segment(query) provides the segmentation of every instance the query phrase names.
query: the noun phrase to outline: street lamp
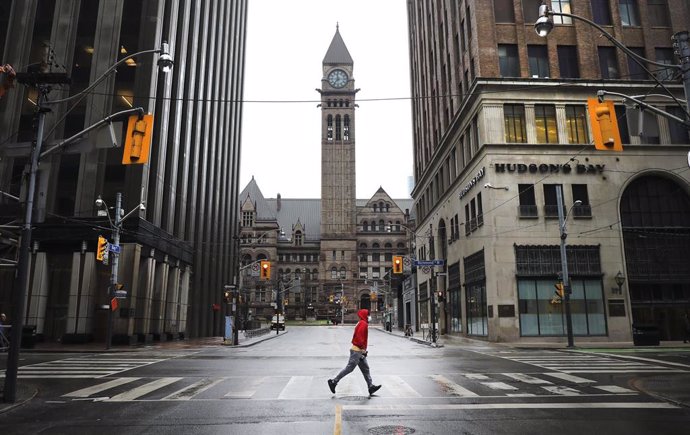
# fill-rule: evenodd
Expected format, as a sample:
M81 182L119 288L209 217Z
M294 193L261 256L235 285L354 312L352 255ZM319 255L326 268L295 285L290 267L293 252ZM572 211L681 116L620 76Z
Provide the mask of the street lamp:
M40 160L50 152L60 150L56 146L41 154L41 148L43 143L46 111L50 110L46 106L52 104L56 104L77 98L81 99L100 83L120 65L128 59L147 53L160 53L158 65L165 74L172 66L172 59L168 50L168 44L164 42L161 48L141 51L123 58L108 69L88 87L73 96L60 100L47 101L47 95L51 89L40 75L33 74L28 78L28 82L38 87L37 111L38 117L36 138L31 155L25 206L25 219L22 227L17 269L18 280L12 313L13 326L11 332L11 343L8 351L3 398L5 402L14 403L16 399L16 383L18 367L19 351L21 339L25 306L26 288L28 284L29 272L28 266L32 233L32 220L36 181L36 177ZM74 104L55 125L57 126L78 103ZM141 107L119 113L142 111ZM17 80L23 82L22 74L18 74ZM61 146L67 145L70 141L62 141ZM75 140L79 136L75 135L70 140Z
M647 59L635 53L628 48L595 22L580 16L562 12L553 12L546 3L539 6L539 17L534 25L536 33L541 37L546 37L554 27L552 16L558 16L569 17L584 22L598 30L617 47L623 51L638 64L656 81L658 85L665 88L658 78L647 69L643 62L667 69L671 68L680 72L683 79L685 98L685 115L690 116L687 108L690 102L690 34L686 31L677 32L672 37L674 49L681 61L680 65L662 63ZM615 94L632 101L661 115L680 122L686 126L690 126L690 122L657 109L647 103L619 94ZM684 107L676 98L671 95L672 99L682 108Z
M113 243L109 244L108 251L112 253L110 282L108 289L108 314L106 338L106 350L110 349L112 343L113 313L112 300L116 295L115 293L118 282L119 261L120 247L120 233L123 221L132 215L136 210L145 211L145 206L143 202L134 207L130 212L123 216L123 211L121 207L122 197L120 192L116 192L115 216L114 223L111 218L108 207L99 194L95 202L96 206L105 209L107 217L111 227Z
M560 245L560 250L562 274L564 289L564 294L563 298L564 302L566 319L567 339L568 347L574 347L572 320L570 301L571 288L569 278L566 245L566 240L567 236L566 227L567 218L574 207L582 205L582 200L576 200L565 215L563 213L563 206L562 187L557 184L556 189L559 223Z
M617 274L616 274L614 278L616 283L618 287L618 295L622 294L622 287L625 282L625 276L621 273L620 269Z

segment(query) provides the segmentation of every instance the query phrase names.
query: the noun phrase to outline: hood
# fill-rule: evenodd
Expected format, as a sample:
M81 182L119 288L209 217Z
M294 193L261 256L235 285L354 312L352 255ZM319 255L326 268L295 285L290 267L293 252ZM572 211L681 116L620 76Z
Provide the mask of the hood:
M365 309L360 309L358 312L358 316L360 319L361 320L366 321L368 320L369 310Z

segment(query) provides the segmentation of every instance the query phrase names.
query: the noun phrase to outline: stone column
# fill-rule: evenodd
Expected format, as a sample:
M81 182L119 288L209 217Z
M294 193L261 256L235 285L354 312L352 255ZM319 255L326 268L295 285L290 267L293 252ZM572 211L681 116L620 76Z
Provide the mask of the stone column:
M527 143L532 144L537 143L536 128L536 124L534 104L524 104L525 114L525 120L527 139Z

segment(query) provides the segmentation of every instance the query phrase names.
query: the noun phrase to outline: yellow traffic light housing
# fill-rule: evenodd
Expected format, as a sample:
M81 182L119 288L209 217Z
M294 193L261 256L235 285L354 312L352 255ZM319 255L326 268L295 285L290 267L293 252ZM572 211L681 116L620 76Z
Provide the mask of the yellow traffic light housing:
M329 295L329 302L332 303L334 302L334 295L330 294L332 295Z
M271 272L271 265L270 261L264 260L263 259L260 263L260 279L263 280L270 280Z
M558 297L562 299L564 298L564 284L560 282L553 285L556 289L556 292L555 292Z
M106 254L106 252L108 248L108 243L107 239L99 235L96 253L96 260L99 261L103 261Z
M401 256L393 256L393 273L396 274L402 274L403 272L403 257Z
M122 164L142 164L147 163L149 159L151 139L153 124L153 115L147 114L140 117L139 115L133 115L129 117L127 130L124 148Z
M588 109L592 133L596 150L602 150L623 151L623 149L614 105L612 101L600 101L596 98L588 98Z

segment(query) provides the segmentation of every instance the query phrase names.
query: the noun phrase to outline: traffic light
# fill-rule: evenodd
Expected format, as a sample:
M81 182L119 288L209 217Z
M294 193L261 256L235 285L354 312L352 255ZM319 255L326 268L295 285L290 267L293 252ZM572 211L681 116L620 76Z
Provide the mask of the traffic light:
M393 256L393 273L396 274L402 274L403 272L403 257L401 256Z
M563 283L559 282L559 283L554 284L554 286L556 289L556 291L555 292L558 297L562 299L564 298L564 287Z
M621 139L617 120L614 105L612 101L600 101L596 98L588 98L588 109L592 133L596 150L604 150L623 151Z
M329 295L329 302L332 303L334 302L334 295L330 294L332 295Z
M96 260L99 261L103 261L106 255L108 247L108 243L107 239L99 235L96 253Z
M271 265L270 261L265 260L261 260L260 265L260 279L263 280L270 280L271 272Z
M438 291L437 297L438 295L438 301L440 302L445 302L444 295L443 291Z
M142 116L136 115L129 116L127 130L124 148L122 164L142 164L147 163L149 159L151 139L153 124L153 115L147 114Z

